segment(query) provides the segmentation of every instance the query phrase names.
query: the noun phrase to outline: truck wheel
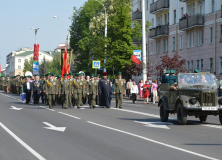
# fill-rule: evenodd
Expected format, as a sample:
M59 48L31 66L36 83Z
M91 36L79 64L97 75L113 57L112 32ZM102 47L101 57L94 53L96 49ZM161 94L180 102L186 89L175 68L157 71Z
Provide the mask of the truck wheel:
M200 116L199 117L200 121L202 122L206 122L207 118L207 115L202 115Z
M222 115L219 115L219 120L222 125Z
M166 111L163 105L163 102L161 102L160 105L160 118L162 122L167 122L168 121L169 113L167 110Z
M180 125L185 125L187 121L187 115L186 111L183 110L185 109L183 109L181 104L179 103L177 106L177 120Z

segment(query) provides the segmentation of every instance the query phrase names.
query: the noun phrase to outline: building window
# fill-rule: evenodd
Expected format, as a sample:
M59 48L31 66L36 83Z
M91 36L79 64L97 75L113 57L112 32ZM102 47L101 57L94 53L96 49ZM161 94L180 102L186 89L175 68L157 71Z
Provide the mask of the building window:
M204 33L203 35L203 30L199 30L198 32L197 30L197 46L203 45L203 39L204 41L203 37Z
M190 33L188 33L187 36L187 48L194 47L194 32Z
M156 41L156 53L159 54L161 53L161 41Z
M220 42L222 42L222 24L220 27Z
M151 43L150 48L150 55L153 55L153 43Z
M198 59L196 62L196 67L199 71L200 69L200 61Z
M163 52L166 53L168 52L168 39L164 39L163 42Z
M164 14L165 24L165 25L169 25L169 15L168 14Z
M181 18L182 18L184 14L183 11L183 7L181 7Z
M175 37L173 37L173 39L172 44L173 42L172 46L172 50L175 51Z
M21 66L18 66L18 69L21 69Z
M21 63L21 59L18 59L18 63Z
M213 42L213 27L210 27L210 32L209 37L210 35L209 39L209 43L212 44Z
M201 66L200 71L203 71L203 59L201 59L200 64L200 68Z
M219 71L221 75L222 73L222 57L220 57L220 61L219 66L220 64L219 70L221 71Z
M215 0L212 0L212 12L216 11L215 10Z
M213 73L213 58L210 58L209 61L209 69L210 73Z
M180 45L180 49L184 48L183 47L183 42L182 35L180 35L179 43Z
M154 19L152 19L152 29L154 26Z
M157 25L162 25L162 15L160 16L158 16L157 19Z
M174 24L176 24L176 10L174 10Z
M191 62L187 61L187 66L188 70L190 67L190 63Z

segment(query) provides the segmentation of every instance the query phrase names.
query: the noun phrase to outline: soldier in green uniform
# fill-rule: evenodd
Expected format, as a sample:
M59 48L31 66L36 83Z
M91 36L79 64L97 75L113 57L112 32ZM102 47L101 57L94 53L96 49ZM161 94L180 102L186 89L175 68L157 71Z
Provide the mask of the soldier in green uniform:
M45 94L44 90L45 92L44 88L45 80L46 80L45 75L42 75L42 78L40 82L42 83L42 89L41 93L40 97L41 95L42 104L44 104L45 98Z
M69 107L73 106L73 102L74 104L73 99L73 94L68 94L68 105ZM69 80L70 86L72 89L73 91L73 84L72 86L73 80L73 74L70 70L69 75Z
M48 95L46 93L47 84L47 80L49 80L49 74L46 74L46 79L43 83L43 90L45 95L45 99L44 100L46 105L48 105Z
M98 84L100 80L100 74L97 74L96 81ZM97 95L96 98L96 105L99 105L99 95Z
M2 90L2 84L3 80L2 82L2 76L0 79L0 90Z
M48 97L49 108L52 109L54 104L55 104L55 95L59 93L58 92L57 82L54 78L53 80L54 76L55 75L51 73L49 78L50 79L46 81L47 85L46 89L46 93Z
M62 108L67 109L68 103L68 96L71 95L72 90L70 86L70 83L67 79L68 74L66 73L62 75L64 76L64 78L60 83L59 92L59 96L61 93L62 104Z
M115 80L114 87L114 94L116 94L116 109L118 106L119 103L119 108L123 108L122 107L123 94L125 91L124 81L125 80L121 79L121 72L119 72L118 75L118 79Z
M75 74L75 79L74 79L72 84L73 94L72 99L73 97L73 104L72 104L74 108L76 104L77 106L77 98L78 100L77 95L77 88L76 90L78 83L77 85L78 73Z
M10 80L10 76L7 76L6 83L5 81L6 89L6 93L9 93L10 91L11 81Z
M88 102L91 109L93 107L94 110L96 103L95 99L96 101L96 95L98 95L98 84L94 79L94 74L91 74L91 79L88 83L86 93L87 91L88 98Z
M87 84L87 82L84 77L84 73L80 73L81 77L80 75L80 80L81 80L85 90L86 90ZM82 100L80 105L82 106L82 105L86 103L86 94L85 92L82 96Z
M78 73L77 80L76 84L77 82L77 84L74 89L76 90L77 94L76 93L77 101L77 108L80 108L80 106L82 102L82 97L84 93L85 95L85 87L83 83L80 79L80 73Z
M20 75L17 75L15 81L15 86L16 94L18 94L19 96L20 92L19 90L20 84Z
M58 90L60 88L61 84L61 76L59 76L61 75L57 76L57 82ZM57 97L57 102L58 104L62 104L61 101L61 94L58 94Z

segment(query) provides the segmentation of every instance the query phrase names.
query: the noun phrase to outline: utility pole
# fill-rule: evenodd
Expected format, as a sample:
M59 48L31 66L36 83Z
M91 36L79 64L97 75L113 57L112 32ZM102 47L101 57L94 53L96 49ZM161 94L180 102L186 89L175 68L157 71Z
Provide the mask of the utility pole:
M144 83L147 79L147 66L146 62L147 64L146 59L146 28L145 13L145 0L142 0L142 46L143 62L143 81Z

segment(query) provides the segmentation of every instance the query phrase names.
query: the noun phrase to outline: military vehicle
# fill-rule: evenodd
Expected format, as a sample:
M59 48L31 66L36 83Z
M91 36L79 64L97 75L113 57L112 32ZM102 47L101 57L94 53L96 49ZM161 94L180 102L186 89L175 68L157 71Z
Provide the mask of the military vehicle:
M180 125L185 125L187 121L187 116L194 116L202 122L206 121L208 115L212 115L216 116L219 115L219 120L222 125L222 97L217 97L217 89L216 78L214 74L206 73L178 73L178 83L173 90L168 83L164 83L160 85L159 96L160 98L158 104L160 108L160 115L161 121L165 122L168 121L169 114L177 114L177 120Z

